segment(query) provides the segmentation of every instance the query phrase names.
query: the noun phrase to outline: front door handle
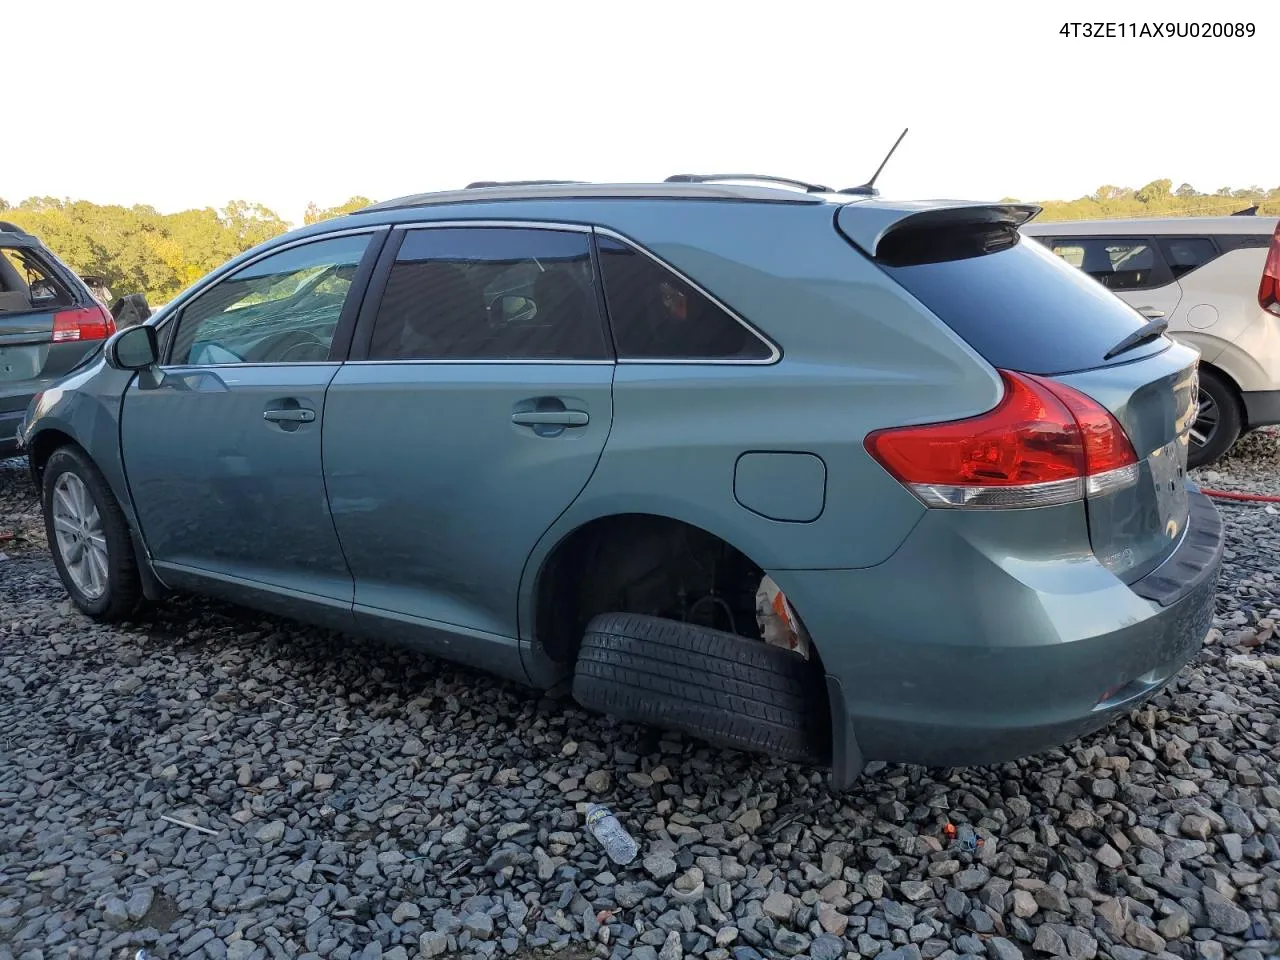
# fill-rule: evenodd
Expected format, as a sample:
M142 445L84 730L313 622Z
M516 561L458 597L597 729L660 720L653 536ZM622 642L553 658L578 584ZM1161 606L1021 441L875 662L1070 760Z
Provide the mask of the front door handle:
M1138 312L1148 319L1159 319L1165 316L1166 312L1150 306L1138 308Z
M513 413L511 419L513 424L529 426L583 426L589 422L589 416L587 412L579 410L536 410Z
M264 410L263 416L265 420L280 423L306 423L315 421L315 411L303 408L282 408Z

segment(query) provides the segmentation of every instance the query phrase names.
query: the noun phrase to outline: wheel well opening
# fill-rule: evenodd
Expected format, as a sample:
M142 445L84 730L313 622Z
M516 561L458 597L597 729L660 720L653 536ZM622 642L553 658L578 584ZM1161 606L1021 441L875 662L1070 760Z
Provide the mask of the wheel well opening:
M1222 381L1227 388L1231 391L1237 404L1243 409L1242 389L1233 377L1220 367L1210 362L1201 361L1198 366L1201 370L1209 372Z
M563 539L544 564L535 587L535 636L544 655L567 668L575 663L586 626L595 616L605 613L635 613L695 624L764 643L756 618L756 595L765 571L748 556L719 537L691 524L656 515L628 514L593 520ZM811 645L809 655L814 748L820 754L830 754L830 710L820 653Z
M726 541L693 525L668 518L641 514L627 514L598 519L581 527L560 543L543 567L536 589L535 633L545 653L559 663L573 663L586 624L597 614L608 612L639 613L696 623L759 640L755 616L755 594L763 574L762 569Z
M67 445L75 445L73 438L59 430L50 429L39 432L32 441L28 451L28 459L34 471L37 481L42 480L44 469L49 459L56 450Z
M1201 360L1198 365L1201 370L1208 370L1221 379L1236 392L1240 392L1240 388L1234 379L1220 367L1210 362Z

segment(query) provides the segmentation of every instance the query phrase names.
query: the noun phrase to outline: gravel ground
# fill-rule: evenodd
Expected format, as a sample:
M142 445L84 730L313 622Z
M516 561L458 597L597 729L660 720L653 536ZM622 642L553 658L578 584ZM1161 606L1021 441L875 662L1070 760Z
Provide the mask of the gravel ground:
M597 717L473 672L407 653L357 643L211 602L178 600L147 621L123 628L100 628L71 612L43 545L37 506L16 464L0 467L0 766L0 957L129 957L142 945L155 957L527 957L558 949L562 956L643 960L878 957L883 960L1164 957L1261 960L1276 955L1280 931L1280 725L1278 716L1280 516L1266 506L1223 505L1230 539L1215 628L1201 656L1144 709L1100 734L1043 758L964 772L873 765L856 791L833 796L819 772L730 753ZM1277 489L1276 436L1253 436L1236 456L1216 468L1212 486ZM582 826L585 801L608 802L642 843L641 859L613 868Z
M1240 439L1226 456L1210 467L1196 472L1196 481L1208 488L1275 495L1280 494L1280 427L1266 427L1252 432Z

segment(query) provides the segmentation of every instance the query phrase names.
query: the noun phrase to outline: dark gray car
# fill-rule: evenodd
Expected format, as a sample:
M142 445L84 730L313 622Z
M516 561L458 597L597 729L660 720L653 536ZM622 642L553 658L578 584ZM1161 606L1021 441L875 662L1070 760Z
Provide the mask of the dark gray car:
M0 459L19 453L16 430L32 397L74 368L115 330L115 323L108 309L94 297L85 283L38 239L9 222L0 221Z
M131 616L140 599L174 590L216 595L331 627L404 642L548 690L570 690L583 705L784 757L831 761L837 785L850 782L865 758L948 765L995 762L1062 743L1103 725L1160 690L1198 649L1211 622L1223 534L1217 510L1184 476L1197 387L1197 353L1169 340L1105 288L1017 232L1037 208L1005 204L893 201L813 189L671 183L495 187L405 198L274 239L211 274L32 403L23 432L58 568L77 607L100 620Z

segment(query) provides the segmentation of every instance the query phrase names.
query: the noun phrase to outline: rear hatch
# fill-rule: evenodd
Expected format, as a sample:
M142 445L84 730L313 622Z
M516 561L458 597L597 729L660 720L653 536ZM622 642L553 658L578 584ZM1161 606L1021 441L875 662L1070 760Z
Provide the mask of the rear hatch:
M62 375L74 367L95 343L104 339L114 328L109 312L76 289L40 248L27 243L0 243L0 391L12 395L15 403L20 402L24 383Z
M1051 388L1062 384L1108 412L1127 437L1137 462L1084 486L1091 548L1100 561L1127 583L1140 579L1161 563L1183 538L1189 513L1185 479L1188 436L1196 393L1197 353L1162 336L1163 322L1152 323L1109 291L1017 230L1038 208L1024 205L956 204L919 205L867 200L840 207L837 228L857 247L997 369L1039 378Z

